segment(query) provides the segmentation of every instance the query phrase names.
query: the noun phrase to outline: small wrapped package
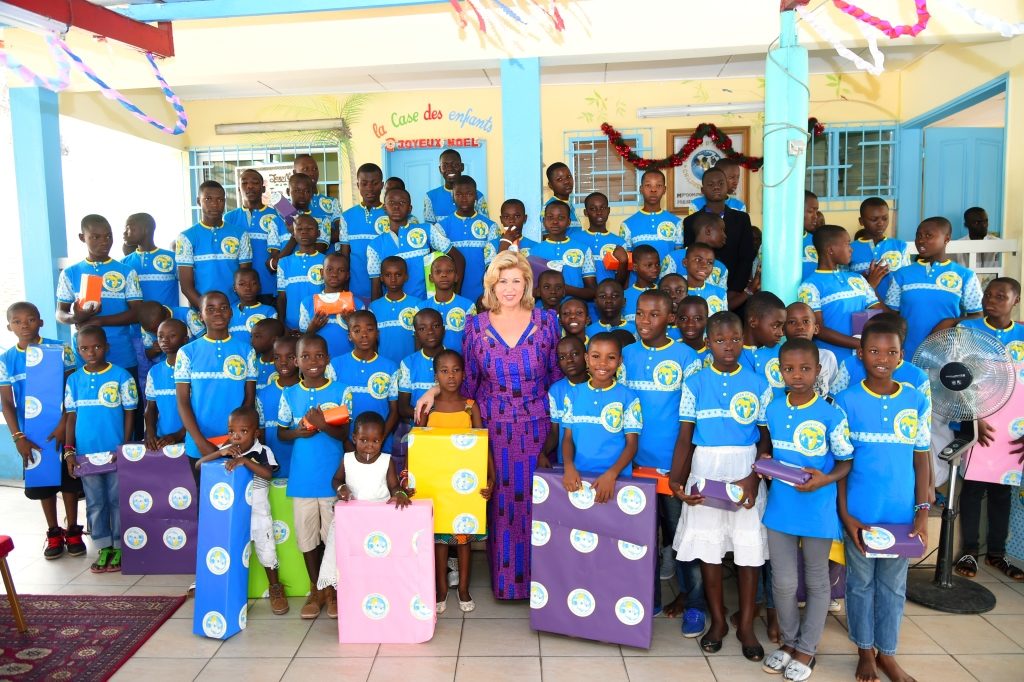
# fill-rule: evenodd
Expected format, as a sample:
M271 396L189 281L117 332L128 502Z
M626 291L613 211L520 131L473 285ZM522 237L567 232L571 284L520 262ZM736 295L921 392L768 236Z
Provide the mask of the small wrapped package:
M969 480L1019 486L1022 480L1022 468L1018 455L1011 454L1013 441L1024 436L1024 363L1015 363L1015 380L1012 394L1006 404L995 413L985 418L985 421L995 429L992 445L986 447L979 444L973 446L967 460L964 477Z
M488 440L487 431L483 429L445 429L428 427L412 429L407 439L408 449L409 486L415 489L417 499L433 499L435 533L481 535L486 533L486 502L479 492L487 483Z
M98 275L83 274L81 277L77 294L77 304L84 310L95 310L100 307L102 301L103 283L103 277Z
M63 403L64 377L64 346L59 344L31 344L26 349L26 370L24 401L24 435L42 449L32 451L32 459L25 469L25 487L59 486L61 481L61 468L63 464L57 443L47 440L60 421Z
M690 495L701 495L705 498L703 504L727 511L735 511L741 508L744 497L743 489L735 483L719 481L711 479L698 478L691 487Z
M888 524L884 526L874 525L867 530L861 530L861 538L866 551L865 556L872 558L919 558L924 554L925 546L920 537L908 537L913 530L913 524Z
M196 566L197 520L198 501L193 476L189 468L196 462L185 455L183 444L170 445L158 450L147 450L143 444L127 444L120 447L117 455L123 552L122 572L127 575L160 574L193 574Z
M322 411L325 420L329 425L336 426L340 426L349 422L350 416L348 408L344 405L338 405ZM315 427L303 417L301 424L307 430L315 430Z
M226 460L222 459L202 464L198 544L196 566L195 610L193 621L193 634L216 639L227 639L246 627L248 606L247 591L250 561L256 561L250 540L250 529L252 505L253 475L245 466L238 466L230 472L225 469Z
M351 292L343 291L344 292L326 293L321 293L314 295L314 313L328 315L347 315L355 310L353 295Z
M632 472L633 477L653 479L656 483L656 490L657 494L672 496L673 494L669 486L669 471L652 467L642 467L634 466Z
M613 252L610 251L603 256L603 266L608 270L615 271L619 268L620 264L619 260L615 257ZM633 256L631 252L627 252L627 268L632 271L633 268Z
M273 523L275 547L279 564L278 573L286 596L293 597L306 596L310 590L310 582L302 554L296 545L292 498L287 497L287 477L271 480L268 495ZM250 558L248 593L249 598L269 598L269 583L265 570L255 555Z
M804 471L802 467L773 458L757 459L754 465L754 471L763 476L769 477L776 481L790 485L801 485L809 480L811 476L808 472Z
M881 308L871 308L866 310L855 312L851 314L851 335L859 338L863 334L863 329L867 322L876 315L885 311Z
M582 488L574 493L565 493L561 467L549 470L538 469L534 475L532 493L533 511L531 549L530 623L532 629L647 649L651 647L655 565L658 552L656 538L657 509L656 484L652 479L621 477L615 482L615 494L607 503L597 504L592 486L595 476L581 475Z
M77 475L82 476L94 475L113 472L117 470L117 464L114 452L100 452L102 453L82 454L76 455Z
M273 207L280 215L287 225L291 226L298 211L287 196L275 194L270 197L273 203Z
M338 576L338 617L339 641L343 643L421 643L432 639L435 625L434 551L432 505L430 500L414 499L411 505L401 510L382 502L338 502L335 506L335 530Z

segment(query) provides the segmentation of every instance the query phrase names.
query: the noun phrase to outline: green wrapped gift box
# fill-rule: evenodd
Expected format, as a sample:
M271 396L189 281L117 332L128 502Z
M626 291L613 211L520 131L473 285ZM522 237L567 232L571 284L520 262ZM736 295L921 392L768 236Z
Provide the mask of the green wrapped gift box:
M310 582L302 554L299 550L295 538L292 501L286 494L288 479L272 479L269 491L269 499L273 521L275 542L279 565L279 577L285 589L285 596L296 597L306 596L310 589ZM248 598L267 598L269 585L266 573L253 550L249 569Z

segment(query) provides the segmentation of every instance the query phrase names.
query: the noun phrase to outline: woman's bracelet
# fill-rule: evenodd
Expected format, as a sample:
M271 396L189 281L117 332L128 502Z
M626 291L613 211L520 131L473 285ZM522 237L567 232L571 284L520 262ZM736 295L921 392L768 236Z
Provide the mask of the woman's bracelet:
M927 511L931 509L931 504L927 502L916 504L915 503L914 508L915 512L923 510Z
M61 460L65 460L77 454L76 447L72 446L65 445L63 455Z

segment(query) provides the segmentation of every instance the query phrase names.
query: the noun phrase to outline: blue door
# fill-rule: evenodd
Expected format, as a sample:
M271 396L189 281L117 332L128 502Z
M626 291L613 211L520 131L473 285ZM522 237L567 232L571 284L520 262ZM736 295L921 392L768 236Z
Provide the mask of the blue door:
M422 219L425 195L427 191L444 183L439 170L439 156L445 149L401 149L390 151L383 149L383 166L385 178L395 176L403 179L411 196L413 215ZM485 141L479 141L480 147L458 147L465 168L463 172L475 180L480 191L487 195L487 163Z
M953 240L967 234L963 222L963 212L974 205L984 208L989 216L990 229L1002 236L1004 232L1002 222L1004 169L1004 128L927 128L924 132L924 169L922 211L922 217L945 216L953 226Z

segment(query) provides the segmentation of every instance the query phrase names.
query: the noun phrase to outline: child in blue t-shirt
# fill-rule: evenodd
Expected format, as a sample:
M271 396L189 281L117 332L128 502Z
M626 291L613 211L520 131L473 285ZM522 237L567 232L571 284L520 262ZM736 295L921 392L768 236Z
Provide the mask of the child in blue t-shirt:
M709 348L706 343L706 326L709 315L707 301L699 296L686 295L677 305L675 314L677 330L681 341L694 350L703 368L712 362Z
M234 272L238 269L251 267L252 251L246 226L224 223L225 195L223 187L217 181L205 181L200 185L197 200L201 214L200 222L178 235L175 254L181 291L191 307L199 309L201 297L210 291L219 291L228 296L230 303L234 303L236 298L232 288Z
M262 303L272 303L276 293L276 262L282 245L288 242L291 236L283 219L276 209L263 205L263 196L266 191L264 178L257 170L250 168L240 173L239 186L242 196L242 205L224 214L224 223L243 226L248 236L252 253L252 270L258 274L260 287L256 294Z
M574 179L568 166L562 162L556 162L549 165L545 171L548 187L554 195L545 202L545 207L554 202L560 202L568 206L570 218L569 233L575 233L583 226L576 214L572 199L572 195L574 188Z
M588 219L587 229L574 233L589 243L595 266L595 279L599 283L611 277L624 286L628 283L629 276L628 263L628 253L633 248L629 230L623 225L618 233L610 232L607 225L610 212L607 196L600 192L593 192L587 196L584 202L584 213ZM604 258L611 253L618 262L618 267L610 269L604 265Z
M536 307L548 310L558 310L562 302L566 300L565 289L565 281L562 272L548 269L541 272L537 277L537 282L535 288L535 293L537 297Z
M779 368L779 344L783 338L786 319L786 308L781 299L771 292L761 291L756 293L747 300L744 310L747 319L744 334L745 347L740 362L766 379L773 390L775 400L785 396L785 383Z
M803 218L803 225L804 229L802 243L802 274L801 281L807 280L815 271L818 267L818 254L813 241L813 237L818 225L819 202L816 194L809 190L805 190L805 196Z
M278 468L274 476L287 479L290 474L293 443L282 441L278 434L278 411L282 394L285 389L298 383L299 375L296 363L296 350L297 338L290 336L281 336L273 342L274 372L270 377L266 385L257 389L255 405L259 416L259 427L264 430L266 444L273 450L278 463Z
M849 637L857 645L859 658L856 675L860 679L877 679L879 670L891 679L908 679L894 658L902 620L909 560L905 558L866 558L862 533L876 524L912 524L911 537L918 536L926 546L930 492L930 410L925 395L894 380L893 371L902 358L900 331L889 323L874 323L864 329L858 354L863 364L867 378L836 396L836 404L846 412L854 453L851 473L838 484L838 510L845 532L845 550L847 573L846 602Z
M150 368L145 387L145 442L148 450L157 450L169 445L183 442L186 434L177 406L176 387L174 376L174 369L178 352L188 341L189 337L186 325L178 319L168 319L161 323L157 331L157 345L164 356Z
M254 326L263 319L279 317L275 307L260 301L261 293L260 276L255 269L239 269L234 276L234 290L238 297L238 302L233 305L232 320L229 330L231 334L246 342L250 340Z
M632 462L636 454L639 434L643 427L643 418L639 399L634 392L616 380L621 361L621 346L611 332L602 332L590 340L586 357L590 380L570 388L566 395L561 423L565 429L562 447L562 456L565 469L563 480L566 491L572 493L582 488L580 471L598 475L592 486L597 503L604 503L614 496L614 484L619 475L629 476L632 471Z
M142 341L146 357L152 362L158 362L163 354L159 347L157 339L157 332L159 327L164 321L174 319L182 322L186 326L189 340L205 334L205 328L197 311L185 306L167 307L151 301L142 301L138 308L138 318L141 331Z
M634 283L624 290L624 303L623 314L625 321L634 322L635 318L638 298L643 292L657 288L661 267L661 260L657 251L654 247L647 244L641 244L633 251L633 265Z
M77 476L79 449L83 458L95 455L115 456L117 448L131 439L135 411L138 403L138 393L135 381L127 371L105 360L108 347L106 335L101 327L88 325L77 334L78 351L85 364L69 377L65 388L64 407L66 414L63 458L70 476ZM90 569L93 573L116 572L121 570L121 536L117 471L82 476L92 540L100 552Z
M725 288L711 284L707 281L714 269L715 257L714 250L710 245L695 241L687 250L683 263L686 273L687 289L688 295L699 296L707 301L710 315L728 310L728 295Z
M382 169L374 163L365 163L358 168L356 174L356 187L361 199L360 203L343 212L339 224L339 239L338 250L342 255L347 256L351 269L351 280L349 286L354 295L368 302L372 296L368 272L367 249L371 241L388 229L385 225L386 214L381 199L381 193L384 186Z
M820 330L813 310L807 304L798 301L787 306L786 311L785 334L788 339L805 339L814 342L814 337ZM838 370L838 364L834 353L828 349L818 348L820 369L815 382L815 390L819 396L826 396L832 393L831 386L836 377Z
M770 487L763 522L768 530L768 542L773 570L771 584L781 637L781 647L765 660L764 669L786 674L789 679L807 679L825 626L831 600L829 556L833 540L840 536L840 525L836 507L836 482L848 474L853 451L845 415L830 397L820 397L814 389L820 367L817 348L809 338L795 338L784 343L778 353L780 369L788 392L770 403L765 413L772 442L772 456L775 460L801 469L811 476L805 483L797 485L778 480ZM806 605L802 620L797 601L798 573L798 555L802 555L804 583L807 587Z
M278 407L278 436L281 441L293 444L290 476L288 480L287 494L293 501L297 545L303 556L311 584L310 593L301 612L302 619L315 619L325 604L329 614L336 618L336 593L329 587L322 593L317 588L318 574L323 555L320 544L326 542L333 515L334 496L327 473L336 470L340 462L348 432L348 424L334 425L327 422L323 412L344 404L346 390L342 382L328 376L329 359L326 342L318 335L305 335L296 343L296 363L302 377L300 381L284 389Z
M316 312L317 306L316 302L317 294L312 294L300 304L299 330L304 333L316 333L323 337L327 343L330 356L335 357L351 351L351 344L348 338L347 314L336 313L331 315ZM348 291L348 285L350 278L350 267L348 258L337 252L329 252L325 257L323 266L324 294L337 294ZM354 309L364 309L365 305L360 298L353 296Z
M708 212L700 212L692 219L695 236L695 241L708 245L716 252L726 246L725 222L720 215ZM684 248L672 251L663 259L662 264L661 277L671 274L678 274L685 278L687 273L684 261L688 250ZM725 264L716 259L706 280L711 285L727 288L729 271Z
M684 380L679 412L680 428L674 451L669 486L684 504L673 544L678 561L700 559L711 620L707 633L700 640L701 649L711 654L720 650L728 628L722 586L722 558L731 549L739 576L739 610L737 635L744 655L751 660L761 660L764 652L752 628L759 572L767 557L767 534L760 521L764 508L764 487L750 470L758 453L769 452L770 443L764 414L773 394L765 378L739 364L743 343L743 324L738 316L728 311L712 315L707 324L707 338L713 358L713 363ZM742 492L740 509L727 511L705 505L701 493L706 479L730 483Z
M455 293L454 289L457 279L456 269L454 260L445 254L436 258L431 264L429 279L434 286L435 293L420 303L421 309L434 309L440 313L444 322L445 332L443 343L444 347L461 352L466 321L469 316L477 313L476 305L473 301Z
M317 229L315 221L308 215L300 215L295 218L293 226L297 247L293 254L283 257L278 264L277 279L277 314L288 329L298 330L300 326L300 305L313 295L322 292L324 287L323 269L324 265L324 255L316 249Z
M292 220L292 227L294 231L294 219L301 215L305 215L313 219L317 225L316 250L321 253L326 252L331 242L334 223L340 220L340 212L336 199L316 193L317 179L313 176L297 171L289 177L289 195L292 205L299 212ZM282 259L292 254L299 244L293 233L282 247L277 258ZM317 168L315 175L319 173Z
M548 468L559 461L564 437L564 429L561 424L565 408L565 399L571 388L588 380L589 376L586 366L586 346L582 340L575 336L566 336L559 341L556 347L557 360L564 377L553 384L548 390L551 428L542 453L538 458L538 468Z
M384 287L381 281L381 270L383 261L390 256L398 257L407 263L408 283L406 287L409 294L418 299L426 298L426 263L431 251L446 253L455 250L450 241L436 225L422 225L410 221L410 195L405 189L394 189L385 194L385 209L387 213L386 229L367 246L367 268L371 285L371 298L375 300L382 296Z
M455 213L456 208L453 197L453 186L465 169L460 153L454 149L446 149L439 156L439 171L444 181L443 185L430 190L425 194L423 219L427 223L437 223L446 217ZM487 214L487 204L482 192L476 191L476 209L478 213Z
M869 197L861 203L859 213L859 223L862 229L863 236L853 241L850 270L862 274L875 290L879 299L884 301L894 273L911 262L908 247L905 241L892 237L885 237L889 224L889 207L886 201L878 197Z
M250 344L254 353L254 363L256 370L256 390L266 386L275 370L273 347L275 341L285 335L285 328L278 318L266 318L254 324L250 339Z
M840 361L853 354L858 345L858 339L852 336L852 314L881 306L874 290L862 275L839 269L850 264L851 250L849 233L843 227L832 225L823 225L815 230L814 242L818 257L818 269L799 286L798 293L799 300L809 305L815 313L819 328L818 339L822 346L832 351Z
M915 240L919 256L915 262L899 270L894 276L885 300L887 306L907 319L908 331L904 349L908 358L912 358L919 345L931 332L951 327L968 318L980 317L982 312L982 292L976 273L946 257L946 247L951 237L951 224L943 216L925 219L918 227Z
M420 349L407 356L400 362L397 379L398 391L398 407L399 417L410 424L415 419L414 408L421 396L435 385L434 359L445 347L443 343L445 332L444 323L439 312L430 308L424 308L415 314L413 321L415 340Z
M831 384L829 392L833 395L837 395L851 386L857 385L867 377L864 365L856 355L847 358L839 365L836 375ZM930 401L930 381L926 372L910 362L904 355L896 365L893 371L893 379L898 382L923 393ZM865 329L878 323L891 325L897 329L901 339L901 343L905 343L907 331L907 321L898 314L891 312L882 312L871 318L865 325Z
M635 336L636 328L634 323L625 319L623 312L625 304L625 299L622 286L615 279L606 279L598 284L593 305L598 318L585 328L588 339L601 332L609 332L619 329L627 331Z
M405 293L404 288L408 280L406 261L396 256L390 256L382 262L380 269L380 280L385 290L384 296L373 301L369 307L376 320L380 338L379 353L397 364L414 351L414 316L422 305L423 301Z
M471 301L477 300L483 294L483 280L485 269L497 253L499 234L497 226L490 218L476 211L475 206L477 187L474 179L463 174L452 185L456 212L438 221L436 229L453 247L448 253L456 262L458 281L461 285L460 294Z
M644 172L641 178L640 192L643 198L643 207L636 213L623 221L623 226L628 229L632 245L649 244L657 249L660 263L673 250L681 247L683 242L682 229L682 222L678 217L662 208L662 200L666 192L666 182L664 174L660 170L652 169Z
M154 239L156 226L153 217L146 213L136 213L127 217L123 238L125 246L132 249L121 261L138 275L143 300L156 302L169 307L177 306L179 302L179 287L174 252L156 247Z
M576 337L586 346L589 341L589 336L587 332L589 317L588 309L586 303L578 298L570 297L563 301L557 308L562 337Z
M547 204L544 210L543 222L545 233L542 239L538 242L522 240L519 250L531 260L546 261L548 269L561 272L565 286L565 295L577 297L589 301L593 300L596 284L593 256L589 244L576 234L568 234L569 216L567 205L559 202Z

